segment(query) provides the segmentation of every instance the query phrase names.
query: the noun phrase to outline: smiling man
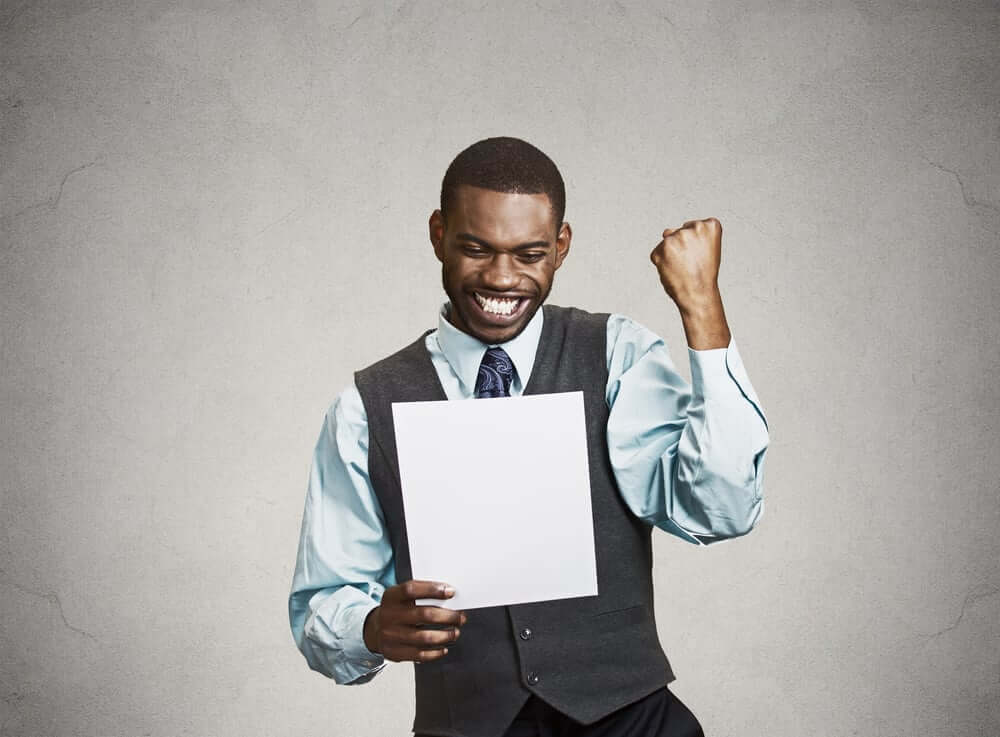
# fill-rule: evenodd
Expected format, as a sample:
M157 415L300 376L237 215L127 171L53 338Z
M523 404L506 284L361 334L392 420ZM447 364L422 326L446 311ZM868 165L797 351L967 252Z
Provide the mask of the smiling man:
M430 215L429 234L448 299L439 309L438 324L395 353L359 371L329 407L314 453L289 604L292 635L311 668L342 684L367 684L391 661L414 661L416 709L413 728L418 737L692 737L703 734L698 720L667 686L676 678L660 643L654 615L651 537L654 528L701 546L748 534L763 513L763 463L768 441L766 420L727 325L718 286L722 231L714 217L667 229L649 255L661 284L683 320L692 377L690 386L678 373L662 339L629 317L546 303L555 274L569 253L572 229L564 219L565 185L553 161L522 139L500 137L481 140L459 154L445 172L439 208ZM391 413L391 402L505 397L582 390L584 398L599 595L457 611L445 606L454 593L446 582L412 580ZM417 606L420 598L441 598L442 606ZM683 603L684 598L666 590L662 600ZM497 468L512 461L497 448ZM516 539L505 554L517 555Z
M435 254L442 264L443 285L450 302L449 322L463 332L487 344L500 344L512 340L526 327L550 292L554 275L568 253L571 236L570 224L561 221L562 203L553 204L546 193L503 192L466 184L454 186L446 180L441 210L435 210L430 219L430 237ZM557 229L552 222L558 218L560 224ZM446 227L445 210L451 227Z

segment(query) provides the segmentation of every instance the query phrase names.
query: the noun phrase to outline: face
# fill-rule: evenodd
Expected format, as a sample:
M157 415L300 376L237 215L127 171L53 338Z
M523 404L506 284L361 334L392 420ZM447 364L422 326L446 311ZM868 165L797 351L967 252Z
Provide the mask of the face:
M455 204L445 224L438 209L429 217L430 237L436 256L442 264L443 286L452 305L449 321L456 327L486 343L501 343L512 339L522 331L549 295L555 273L570 250L571 229L568 223L561 223L557 230L548 196L544 194L520 194L504 193L463 185L458 191Z

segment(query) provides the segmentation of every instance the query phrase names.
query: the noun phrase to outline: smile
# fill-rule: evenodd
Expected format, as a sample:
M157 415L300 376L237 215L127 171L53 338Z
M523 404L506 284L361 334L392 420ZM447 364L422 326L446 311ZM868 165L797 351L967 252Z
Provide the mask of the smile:
M474 291L475 300L484 314L496 321L508 321L520 315L529 300L523 297L504 298L486 297Z

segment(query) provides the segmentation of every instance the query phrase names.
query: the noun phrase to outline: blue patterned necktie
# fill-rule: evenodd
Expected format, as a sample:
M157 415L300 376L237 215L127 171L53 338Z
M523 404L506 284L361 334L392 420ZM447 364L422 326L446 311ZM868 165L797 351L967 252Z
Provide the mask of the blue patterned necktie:
M485 354L479 368L475 389L475 398L510 397L510 387L514 373L514 366L508 354L500 347L489 348Z

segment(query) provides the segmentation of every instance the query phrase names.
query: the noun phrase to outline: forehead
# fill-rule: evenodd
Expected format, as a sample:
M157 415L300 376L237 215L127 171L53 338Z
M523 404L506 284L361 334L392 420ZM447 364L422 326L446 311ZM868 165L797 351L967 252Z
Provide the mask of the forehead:
M449 213L449 231L470 233L496 244L508 242L512 244L551 239L554 233L553 222L554 215L549 198L544 194L504 193L463 184L457 191L453 208Z

